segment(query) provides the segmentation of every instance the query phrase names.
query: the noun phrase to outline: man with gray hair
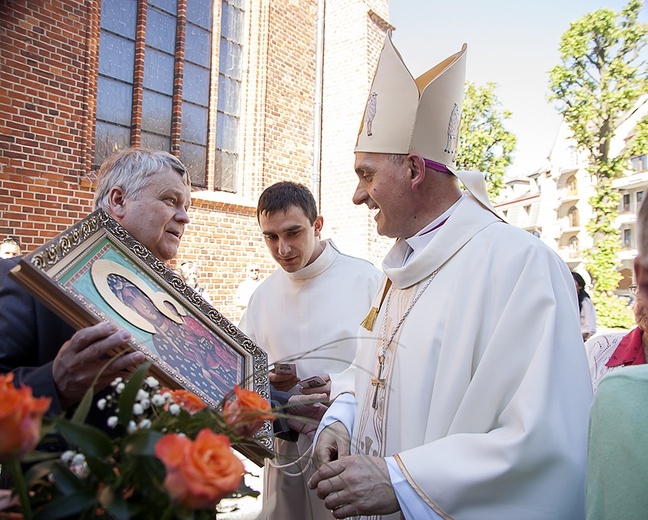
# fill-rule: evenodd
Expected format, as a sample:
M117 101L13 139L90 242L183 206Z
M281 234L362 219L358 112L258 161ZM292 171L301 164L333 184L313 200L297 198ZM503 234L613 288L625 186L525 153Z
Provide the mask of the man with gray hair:
M618 369L601 379L591 412L588 448L586 490L586 520L602 520L612 518L628 520L644 520L648 512L648 495L645 491L645 484L648 479L648 453L645 448L648 438L648 365L644 364L648 358L648 346L644 340L643 349L637 355L644 358L642 363ZM643 305L648 296L648 203L645 198L637 217L638 237L638 254L633 262L637 287L637 304Z
M130 338L129 332L118 329L114 323L105 322L76 331L39 302L7 275L19 262L18 258L0 260L0 338L0 373L13 373L15 385L31 385L35 396L51 397L50 413L57 414L76 406L106 363L106 356L116 349L125 346ZM165 152L128 148L108 157L101 167L95 194L94 207L103 209L162 261L167 262L176 256L185 227L189 222L187 211L190 204L190 181L186 169L177 158ZM141 352L131 352L118 358L104 370L95 387L95 392L105 388L117 376L124 375L126 370L143 362L145 358Z

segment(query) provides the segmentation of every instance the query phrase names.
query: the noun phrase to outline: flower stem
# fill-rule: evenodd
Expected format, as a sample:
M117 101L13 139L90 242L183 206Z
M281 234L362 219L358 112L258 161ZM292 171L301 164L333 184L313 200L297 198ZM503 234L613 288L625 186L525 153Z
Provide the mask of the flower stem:
M23 516L25 520L32 520L32 513L28 490L24 478L21 466L19 460L12 460L8 462L9 470L13 480L21 502Z

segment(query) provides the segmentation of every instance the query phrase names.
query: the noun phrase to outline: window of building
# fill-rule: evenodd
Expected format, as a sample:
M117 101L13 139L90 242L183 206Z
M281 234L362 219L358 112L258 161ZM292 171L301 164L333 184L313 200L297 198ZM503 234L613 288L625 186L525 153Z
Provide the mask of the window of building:
M569 195L577 195L578 191L577 180L575 176L571 176L566 180L566 185L567 191Z
M578 151L577 147L572 145L567 148L567 152L568 158L572 166L578 165Z
M628 228L623 230L622 235L622 243L624 248L629 248L631 247L632 235L631 229Z
M569 255L572 259L578 257L579 253L579 241L577 237L571 237L568 244Z
M637 212L643 199L643 191L637 191L636 194Z
M178 156L187 167L194 185L207 188L211 180L207 171L210 116L216 117L216 137L217 155L215 159L214 189L235 191L238 160L239 105L241 74L242 39L244 18L243 0L223 0L220 34L219 71L212 70L213 24L213 0L102 0L97 99L95 154L94 162L97 167L113 151L133 144L168 151ZM218 73L218 107L210 106L212 75ZM226 161L222 157L223 150L229 155Z
M579 222L579 214L578 209L574 206L572 206L568 211L568 215L569 227L577 227L580 225Z
M523 208L526 215L527 216L531 215L530 214L531 209L531 205L524 205Z
M642 172L648 170L648 157L646 154L637 156L631 158L631 162L632 168L635 172Z
M625 192L622 196L620 211L622 212L626 212L630 210L630 194Z
M244 17L243 0L222 0L221 38L220 42L219 89L217 113L216 158L215 188L227 191L235 191L238 167L238 142L240 118L240 102L242 75L242 47L244 28L243 23Z

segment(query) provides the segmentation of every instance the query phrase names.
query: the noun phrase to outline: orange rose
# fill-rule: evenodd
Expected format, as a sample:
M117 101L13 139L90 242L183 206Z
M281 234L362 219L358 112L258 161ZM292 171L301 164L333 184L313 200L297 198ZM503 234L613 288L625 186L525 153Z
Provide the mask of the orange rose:
M234 432L243 437L250 437L256 434L263 425L264 420L274 420L276 415L270 411L271 407L269 403L256 392L241 388L237 385L234 389L236 396L236 401L225 403L223 411L223 418L228 425Z
M178 404L183 409L187 411L191 415L207 407L206 404L194 394L185 390L167 390L165 393L170 395L174 403Z
M244 466L231 449L228 436L214 433L206 427L198 433L195 441L177 434L169 434L160 439L155 446L155 454L164 464L166 468L165 488L173 499L192 509L206 509L214 506L224 497L236 490L240 486L244 472Z
M13 374L0 375L0 462L6 462L12 459L18 459L31 450L37 445L40 435L42 417L49 407L51 398L34 398L30 387L15 388L13 384Z

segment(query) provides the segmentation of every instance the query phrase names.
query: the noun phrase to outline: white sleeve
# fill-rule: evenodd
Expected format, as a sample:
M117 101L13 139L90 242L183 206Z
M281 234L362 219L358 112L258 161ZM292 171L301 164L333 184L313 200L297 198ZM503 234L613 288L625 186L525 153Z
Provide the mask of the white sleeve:
M337 421L341 421L349 433L350 438L352 434L355 419L356 405L355 395L348 393L344 393L337 397L331 405L321 420L313 440L312 444L316 445L320 432L327 426Z
M581 333L588 333L592 336L596 331L596 316L595 309L592 302L590 298L584 298L582 303L581 316Z
M399 467L394 457L385 457L391 482L403 514L406 520L442 520L442 518L432 509L425 502L416 492L407 481Z

